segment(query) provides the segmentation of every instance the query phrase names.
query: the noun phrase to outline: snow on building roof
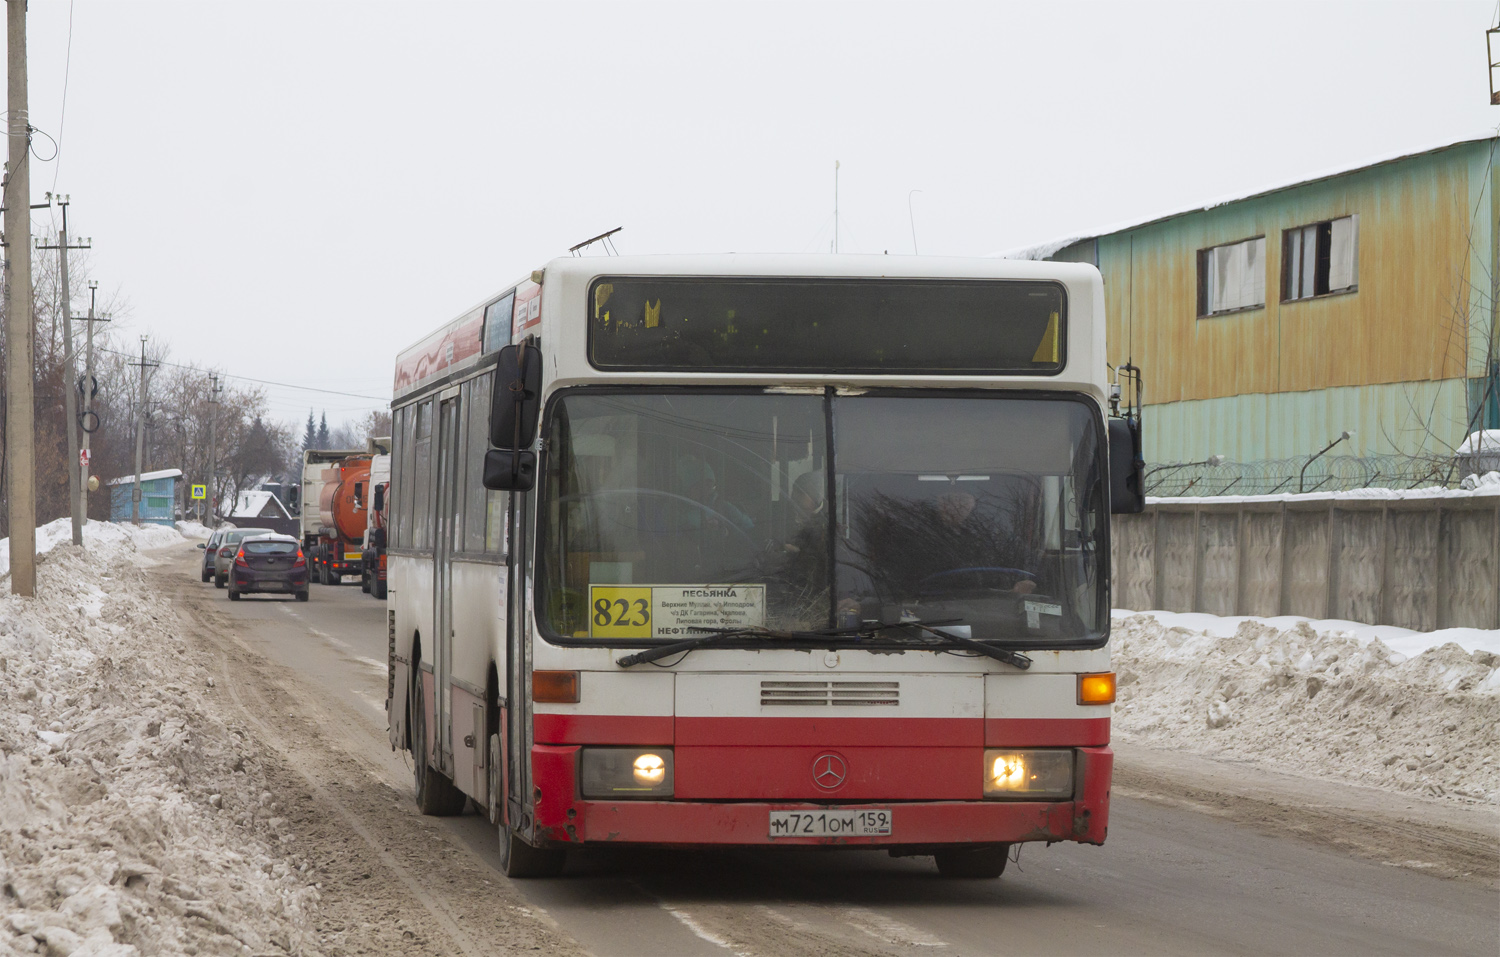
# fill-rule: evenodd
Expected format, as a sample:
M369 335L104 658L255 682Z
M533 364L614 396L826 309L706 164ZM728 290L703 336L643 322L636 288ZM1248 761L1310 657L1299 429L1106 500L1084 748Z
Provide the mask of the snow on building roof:
M1206 211L1235 202L1255 198L1299 186L1425 154L1434 153L1468 143L1497 140L1496 130L1487 130L1482 133L1465 137L1422 149L1408 150L1381 156L1350 166L1326 170L1293 180L1274 183L1247 193L1223 196L1204 203L1150 216L1142 219L1118 223L1088 232L1055 239L1044 243L1002 251L992 254L994 258L1044 260L1073 244L1153 224L1189 214Z
M174 477L181 477L184 473L179 469L166 469L142 473L139 477L142 482ZM136 475L129 475L110 480L105 485L133 484L136 479Z
M227 517L234 518L277 517L264 515L263 512L267 504L273 502L280 517L289 517L287 510L274 493L266 490L240 491L232 510Z

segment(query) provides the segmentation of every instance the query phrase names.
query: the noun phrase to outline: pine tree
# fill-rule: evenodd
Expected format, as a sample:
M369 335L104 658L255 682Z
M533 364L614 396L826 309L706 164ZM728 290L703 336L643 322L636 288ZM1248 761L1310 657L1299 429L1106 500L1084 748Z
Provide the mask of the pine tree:
M325 449L329 448L330 434L325 411L322 414L317 433L317 447L321 449Z
M310 408L301 448L305 451L314 447L316 442L317 436L314 415Z

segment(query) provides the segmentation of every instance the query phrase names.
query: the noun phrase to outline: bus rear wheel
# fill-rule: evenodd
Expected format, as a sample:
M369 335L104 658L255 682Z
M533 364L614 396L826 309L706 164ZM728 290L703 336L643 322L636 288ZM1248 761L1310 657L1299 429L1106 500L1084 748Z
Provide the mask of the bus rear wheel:
M941 876L948 878L973 879L992 879L1000 877L1005 870L1010 848L1009 844L987 846L940 851L934 854L937 868Z
M452 816L461 813L466 805L467 797L443 774L430 766L426 749L425 708L424 693L419 666L413 696L411 727L416 802L422 814L433 816Z
M508 878L519 879L560 876L566 861L566 851L558 849L545 849L537 848L523 840L515 831L502 823L499 827L499 850L502 871Z

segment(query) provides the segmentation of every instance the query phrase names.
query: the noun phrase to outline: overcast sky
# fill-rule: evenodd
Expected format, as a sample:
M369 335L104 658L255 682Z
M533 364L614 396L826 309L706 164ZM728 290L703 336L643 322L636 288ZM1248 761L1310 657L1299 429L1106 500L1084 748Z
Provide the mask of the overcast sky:
M591 236L617 226L621 253L758 251L826 254L832 238L835 160L840 161L840 251L911 253L943 255L983 255L1484 132L1500 123L1500 107L1490 107L1484 31L1495 24L1496 1L1400 3L794 3L592 4L32 1L29 30L31 124L62 142L57 160L32 163L33 203L51 188L71 195L70 228L93 239L92 274L130 304L119 334L164 340L174 356L237 375L373 396L372 400L269 387L273 415L300 425L311 406L336 423L386 404L396 352L478 300ZM33 230L56 229L44 211Z

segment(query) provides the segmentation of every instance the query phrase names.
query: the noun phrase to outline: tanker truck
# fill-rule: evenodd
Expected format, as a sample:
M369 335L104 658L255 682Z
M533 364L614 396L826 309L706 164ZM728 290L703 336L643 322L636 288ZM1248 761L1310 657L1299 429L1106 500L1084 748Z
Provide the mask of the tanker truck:
M356 451L308 450L304 452L304 487L302 521L303 550L309 561L311 579L326 585L340 584L344 575L359 574L366 521L365 491L369 484L370 455Z
M386 557L387 498L390 479L391 458L389 454L390 438L371 438L370 442L372 453L369 482L365 497L369 506L366 511L366 524L362 547L361 572L362 590L383 601L387 594Z

